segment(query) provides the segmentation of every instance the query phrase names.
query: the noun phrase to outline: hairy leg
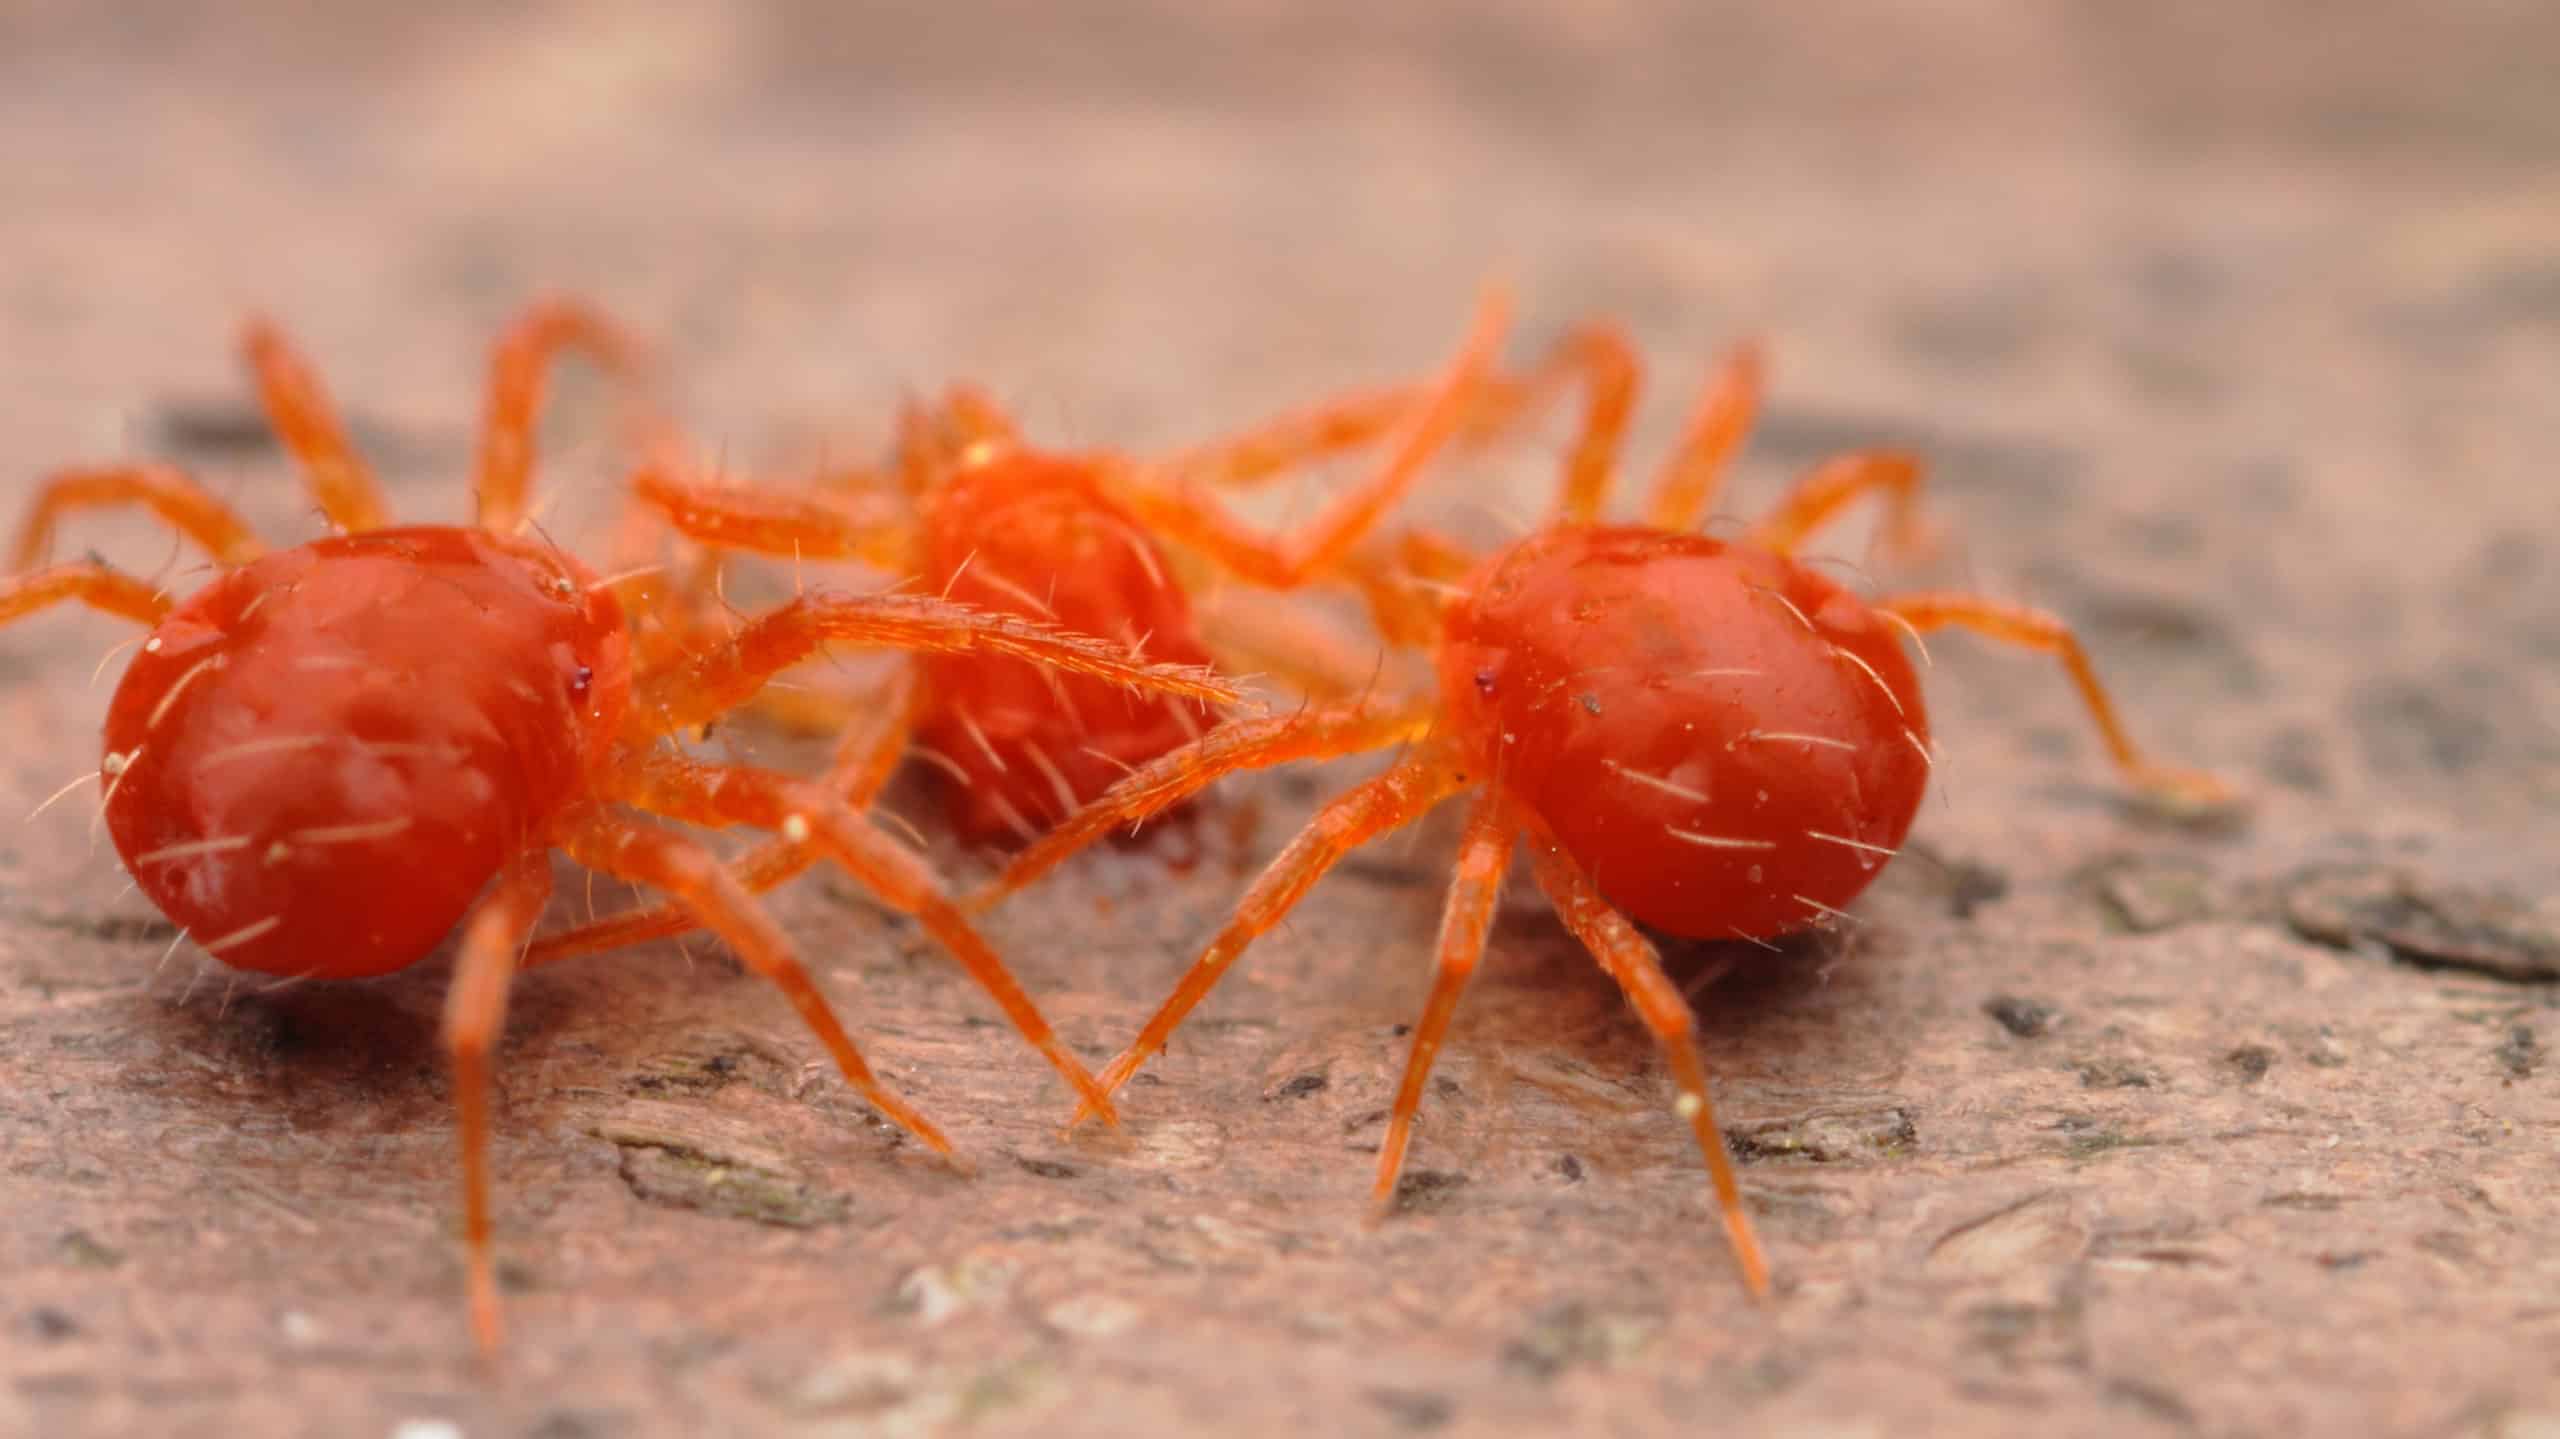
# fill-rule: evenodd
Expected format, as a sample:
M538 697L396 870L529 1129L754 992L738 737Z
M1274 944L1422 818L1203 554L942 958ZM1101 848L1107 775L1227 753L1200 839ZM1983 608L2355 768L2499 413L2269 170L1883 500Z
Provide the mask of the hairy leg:
M1656 528L1683 531L1695 528L1709 512L1722 485L1726 468L1746 437L1760 402L1764 379L1764 361L1759 345L1747 342L1733 349L1704 385L1679 441L1662 467L1646 511L1646 522Z
M2061 662L2096 725L2117 768L2134 787L2179 804L2209 806L2227 803L2234 797L2225 784L2207 772L2155 764L2134 744L2078 639L2060 618L2034 609L1964 593L1926 592L1887 597L1874 608L1904 620L1917 632L1954 626L1969 629L2003 642L2053 655Z
M908 748L922 688L913 667L906 666L853 727L843 733L830 766L817 784L849 809L866 809L895 770ZM524 958L527 967L678 935L694 929L699 921L684 904L662 901L536 939ZM776 837L757 846L729 863L731 872L748 891L761 894L799 876L822 858L811 846Z
M304 469L311 493L329 522L342 533L371 530L389 523L389 512L377 480L355 450L323 386L280 329L262 317L253 317L244 328L242 345L271 421L282 441Z
M1531 830L1530 849L1538 880L1560 917L1622 989L1663 1052L1679 1093L1676 1110L1689 1120L1715 1190L1730 1245L1751 1293L1764 1298L1769 1290L1766 1261L1753 1230L1708 1093L1706 1072L1694 1039L1694 1018L1685 997L1663 971L1658 953L1627 918L1606 901L1590 878L1533 816L1526 816Z
M199 545L221 564L234 567L257 557L264 549L248 526L222 501L186 472L168 465L138 464L68 469L54 473L41 484L26 510L8 565L13 572L29 570L45 555L61 519L77 510L132 506L148 510L167 526Z
M79 561L0 579L0 627L61 603L74 602L149 626L156 626L172 607L172 599L154 585L95 561Z
M978 653L1019 659L1149 692L1227 705L1243 699L1237 686L1197 667L1155 664L1132 658L1120 645L1059 630L1035 621L917 595L811 593L744 623L725 645L679 658L635 678L631 728L633 739L681 732L719 718L748 700L776 674L808 657L825 643L945 653Z
M1187 1014L1203 999L1253 940L1271 929L1345 855L1379 835L1421 816L1465 783L1453 756L1433 751L1406 760L1329 802L1253 883L1232 914L1136 1038L1105 1070L1100 1079L1106 1093L1116 1092L1145 1061L1160 1051ZM1073 1122L1081 1122L1091 1107L1079 1110Z
M1462 992L1482 959L1503 879L1509 867L1518 826L1497 786L1488 785L1477 795L1469 811L1459 854L1456 876L1449 891L1440 930L1434 981L1420 1019L1414 1027L1408 1058L1382 1145L1373 1196L1373 1215L1382 1216L1391 1208L1425 1086Z
M494 348L474 487L479 525L501 533L518 529L527 516L536 414L543 398L550 368L562 350L576 350L618 377L633 378L642 368L641 349L632 339L593 309L578 302L554 299L534 302L523 309L501 335Z
M474 910L466 924L444 1011L442 1036L452 1064L465 1219L465 1253L471 1321L481 1351L494 1354L502 1340L501 1310L492 1248L491 1179L488 1165L490 1056L503 1030L509 986L526 936L539 919L552 887L549 850L537 847L516 858Z
M615 798L655 813L710 827L742 825L775 832L829 860L885 905L915 918L988 994L1018 1031L1075 1089L1084 1105L1116 1123L1107 1093L1057 1036L1000 957L953 904L924 860L816 784L762 769L703 763L667 751L632 756L613 778Z
M951 1156L951 1144L939 1129L888 1089L872 1071L799 958L786 934L749 892L701 844L672 831L634 822L599 807L573 814L564 825L559 845L580 863L606 874L666 891L690 909L699 924L720 936L749 968L779 988L826 1048L848 1084L873 1108L940 1155Z
M1193 742L1144 763L1016 855L999 875L963 900L963 909L977 913L1023 888L1096 841L1141 822L1194 795L1225 774L1295 761L1340 758L1423 738L1433 721L1428 709L1380 705L1346 705L1314 709L1291 716L1242 718L1226 721Z

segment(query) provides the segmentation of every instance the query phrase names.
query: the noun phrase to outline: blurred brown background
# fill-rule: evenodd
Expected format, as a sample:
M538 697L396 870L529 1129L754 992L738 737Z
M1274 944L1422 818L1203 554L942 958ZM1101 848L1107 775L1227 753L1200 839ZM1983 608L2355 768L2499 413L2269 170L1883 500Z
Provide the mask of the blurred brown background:
M241 313L267 306L308 345L413 518L457 518L486 342L527 294L574 289L665 343L685 419L741 456L874 442L905 388L980 378L1052 442L1166 446L1443 356L1483 275L1515 282L1529 344L1585 313L1621 316L1655 364L1638 470L1722 343L1759 332L1776 347L1774 402L1734 498L1749 509L1803 462L1852 443L1920 443L1959 545L1938 577L2053 606L2079 623L2147 741L2252 789L2245 826L2181 830L2123 808L2058 674L1953 638L1930 675L1948 782L1855 928L1705 991L1703 1024L1782 1292L1765 1310L1742 1299L1646 1038L1522 888L1429 1101L1407 1212L1373 1232L1357 1218L1449 851L1433 827L1346 868L1231 981L1136 1089L1125 1140L1059 1139L1055 1085L912 931L820 881L780 901L875 1057L979 1162L964 1180L900 1147L825 1074L781 1003L699 943L591 961L523 984L505 1056L500 1206L516 1330L503 1377L476 1373L461 1320L446 1091L432 1036L442 965L380 985L255 994L179 952L69 801L0 838L0 1431L591 1436L648 1433L1614 1432L2547 1434L2560 1424L2560 1063L2554 1062L2559 782L2560 10L2533 4L1699 6L619 7L92 6L19 1L0 15L0 485L73 459L152 454L194 464L280 538L317 529L245 404L229 348ZM1341 775L1239 784L1196 830L1197 864L1153 847L1099 857L997 919L997 936L1074 1043L1098 1060L1130 1033L1253 866ZM113 624L59 614L0 635L8 815L92 766ZM548 479L610 497L601 391L566 384ZM168 563L164 539L111 523L80 535L140 569ZM1475 482L1539 484L1544 448Z

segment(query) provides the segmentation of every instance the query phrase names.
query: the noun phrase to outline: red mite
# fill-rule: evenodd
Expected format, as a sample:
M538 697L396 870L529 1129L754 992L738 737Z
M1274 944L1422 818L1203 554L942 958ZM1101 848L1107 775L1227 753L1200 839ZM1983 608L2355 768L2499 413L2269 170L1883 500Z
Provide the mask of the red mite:
M1598 524L1636 376L1631 352L1612 330L1579 333L1538 378L1474 391L1478 409L1511 407L1558 375L1579 375L1591 398L1582 438L1572 451L1557 520L1479 561L1419 531L1392 548L1412 572L1367 577L1386 629L1436 646L1438 693L1401 704L1369 701L1312 708L1294 717L1237 719L1143 767L1027 851L969 904L980 908L1021 887L1100 835L1141 820L1235 770L1405 747L1387 771L1330 801L1260 876L1140 1035L1101 1075L1114 1091L1150 1058L1255 938L1270 929L1346 853L1462 792L1472 796L1438 942L1437 968L1383 1142L1374 1195L1381 1212L1391 1202L1424 1086L1463 987L1479 962L1515 843L1525 834L1536 877L1560 917L1620 986L1660 1044L1713 1181L1731 1244L1750 1290L1765 1294L1768 1274L1713 1116L1689 1006L1635 921L1681 937L1762 940L1836 918L1897 852L1918 808L1931 765L1925 709L1902 639L1953 625L2055 654L2068 668L2121 769L2134 784L2204 800L2222 793L2207 776L2151 766L2129 741L2071 632L2056 618L1967 595L1923 592L1868 603L1794 558L1801 543L1845 504L1869 492L1890 497L1892 533L1910 539L1919 470L1906 456L1850 454L1811 471L1768 515L1731 543L1692 533L1757 402L1758 359L1746 348L1711 383L1655 491L1646 525Z
M1131 657L1158 664L1201 665L1210 655L1175 563L1157 537L1266 584L1291 585L1337 569L1349 547L1456 428L1468 387L1489 363L1493 334L1485 332L1436 383L1350 395L1150 463L1106 453L1057 454L1027 447L1002 409L974 387L953 386L938 409L908 408L892 475L837 476L826 486L714 484L694 479L672 439L634 479L635 498L686 538L715 547L801 561L864 561L912 578L917 588L985 610L1117 640ZM820 726L846 735L826 784L848 805L867 805L906 752L925 758L945 777L951 823L967 839L1030 842L1137 766L1199 737L1216 712L1174 695L1141 693L996 653L936 652L885 694L864 694L850 712L825 708ZM1208 490L1255 482L1307 461L1392 437L1401 437L1366 488L1283 542L1266 541L1227 520ZM699 922L680 905L660 903L538 939L529 965L684 932ZM1325 663L1312 633L1284 637L1270 667L1316 693L1356 692L1369 676L1357 659ZM758 891L797 875L817 856L785 838L749 852L732 871Z
M999 654L1198 702L1233 701L1237 691L1199 670L1131 661L1118 645L932 598L810 595L745 622L718 643L635 663L629 621L615 588L525 528L533 416L551 356L568 346L628 370L633 347L599 318L571 304L531 308L498 345L476 487L477 525L386 527L383 500L315 381L271 327L251 325L247 351L277 429L301 460L320 508L345 534L270 553L218 499L175 469L147 466L64 472L39 489L16 552L20 568L42 554L60 517L84 507L141 506L212 553L224 572L184 602L94 560L0 579L0 625L72 600L152 627L110 704L100 776L106 825L141 889L207 953L232 966L297 979L370 977L424 960L459 923L464 931L443 1027L455 1070L473 1320L484 1347L499 1342L486 1158L488 1055L502 1029L508 983L553 885L550 851L669 895L784 993L864 1099L939 1153L950 1149L941 1133L876 1079L776 923L700 841L634 815L773 830L836 863L890 906L916 915L1089 1103L1109 1102L918 857L824 787L773 771L696 761L667 741L750 700L770 676L828 643Z

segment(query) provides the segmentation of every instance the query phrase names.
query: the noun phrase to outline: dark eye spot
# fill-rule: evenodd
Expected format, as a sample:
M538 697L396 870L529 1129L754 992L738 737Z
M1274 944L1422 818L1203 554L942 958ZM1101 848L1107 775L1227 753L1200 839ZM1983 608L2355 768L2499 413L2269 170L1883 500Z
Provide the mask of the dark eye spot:
M1497 671L1488 667L1478 670L1474 676L1474 682L1481 695L1490 699L1495 692L1499 676Z
M579 665L572 670L569 676L569 689L572 699L583 700L589 692L593 679L593 669L585 665Z

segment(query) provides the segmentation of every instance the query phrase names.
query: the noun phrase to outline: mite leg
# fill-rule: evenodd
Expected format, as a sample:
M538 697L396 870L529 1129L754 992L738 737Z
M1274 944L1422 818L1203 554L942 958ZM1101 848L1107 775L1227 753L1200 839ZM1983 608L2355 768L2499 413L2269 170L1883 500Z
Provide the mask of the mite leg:
M1391 1208L1425 1086L1463 990L1482 958L1503 879L1510 863L1517 827L1499 790L1489 784L1477 796L1467 818L1456 875L1449 892L1440 930L1435 978L1422 1014L1414 1029L1408 1059L1383 1141L1373 1197L1373 1215L1381 1217Z
M2207 772L2155 764L2134 744L2078 639L2061 619L2043 612L1966 593L1927 592L1888 597L1874 607L1907 621L1918 632L1953 626L1969 629L2001 641L2053 655L2060 660L2097 727L2118 769L2132 786L2181 804L2211 806L2229 802L2233 797L2227 786Z
M1344 563L1343 576L1362 594L1381 639L1392 646L1428 650L1436 645L1449 600L1464 593L1462 582L1477 558L1455 539L1426 528L1416 527L1397 533L1392 543L1357 549Z
M827 1049L848 1084L877 1111L941 1156L952 1156L951 1144L938 1128L889 1090L874 1074L797 955L786 934L748 891L700 844L674 832L632 822L602 810L589 810L568 821L560 844L578 862L609 875L664 890L686 905L700 924L724 940L748 968L776 985Z
M819 785L850 809L867 808L905 755L923 691L913 666L901 667L888 692L845 732ZM696 927L699 921L682 903L659 902L536 939L523 960L526 967L679 935ZM778 838L762 843L730 863L731 872L748 892L763 893L799 876L821 858L810 846Z
M533 462L534 426L551 365L562 350L578 350L607 371L628 379L641 369L641 348L617 327L587 306L568 300L545 300L526 306L503 333L494 348L475 479L478 524L485 529L511 533L524 522Z
M1254 487L1304 465L1367 446L1388 437L1430 402L1436 386L1426 381L1355 390L1150 462L1144 468L1153 482L1235 489ZM1465 445L1486 443L1546 406L1559 391L1579 387L1587 394L1582 443L1568 472L1588 477L1589 499L1577 515L1597 514L1616 449L1631 410L1640 371L1632 348L1617 327L1593 323L1568 335L1539 366L1519 377L1487 377L1454 439Z
M167 465L140 464L64 470L47 477L26 510L9 562L11 571L29 570L43 557L61 520L72 511L134 505L148 510L166 525L204 548L220 565L235 566L256 558L264 547L231 508L185 472Z
M0 579L0 627L60 603L74 602L149 626L156 626L174 604L168 595L153 585L95 561L79 561Z
M1116 1092L1148 1058L1159 1052L1175 1030L1255 938L1271 929L1346 854L1379 835L1419 817L1467 782L1447 755L1429 754L1410 758L1328 803L1252 884L1234 912L1137 1037L1104 1071L1100 1080L1106 1093ZM1088 1105L1071 1122L1080 1122L1091 1111Z
M1410 420L1415 410L1430 398L1427 386L1392 385L1337 395L1306 409L1272 418L1241 431L1207 441L1147 462L1145 467L1149 481L1163 485L1246 489L1287 474L1304 465L1376 443Z
M1194 795L1225 774L1303 760L1341 758L1423 738L1430 730L1431 716L1428 710L1355 705L1316 709L1288 717L1231 719L1194 741L1141 765L1017 854L999 875L963 900L963 909L977 913L1024 887L1101 838L1138 823Z
M635 678L631 730L634 739L681 732L716 719L747 701L776 674L806 658L824 643L947 653L979 653L1022 660L1148 692L1218 704L1237 703L1243 696L1237 686L1197 667L1157 664L1133 658L1120 646L1039 623L924 596L897 594L848 595L813 592L743 624L728 642L702 653L680 657Z
M1623 332L1613 325L1591 324L1571 333L1525 382L1532 403L1554 389L1579 383L1585 394L1585 409L1566 462L1556 513L1561 522L1577 524L1595 522L1606 504L1618 456L1632 413L1641 378L1640 362Z
M1370 479L1342 493L1307 524L1275 537L1239 521L1196 485L1159 488L1142 482L1128 486L1122 498L1154 531L1196 551L1247 582L1270 588L1293 588L1333 569L1415 484L1429 461L1457 432L1475 406L1508 319L1508 299L1498 291L1486 295L1464 347L1443 378L1434 385L1386 461Z
M881 902L916 919L988 993L1022 1036L1066 1078L1085 1104L1116 1124L1107 1093L1057 1036L1000 957L952 903L923 859L816 785L749 767L708 764L663 751L637 758L616 776L617 798L646 810L707 827L742 825L773 831L826 857Z
M1194 596L1194 618L1220 669L1270 678L1305 698L1328 702L1348 701L1375 689L1381 677L1383 658L1375 639L1308 613L1284 596L1239 586L1217 586Z
M1925 549L1929 538L1918 508L1923 472L1918 458L1894 451L1847 454L1828 461L1801 477L1773 509L1758 520L1745 534L1745 542L1777 553L1791 555L1849 504L1868 493L1881 493L1887 503L1885 540L1894 549L1907 554Z
M283 443L304 469L311 493L330 524L344 533L380 528L389 522L389 512L376 478L355 450L326 390L280 329L261 317L253 317L244 328L242 346L270 419Z
M1694 1017L1683 995L1664 972L1656 949L1605 899L1584 871L1532 815L1531 855L1540 884L1563 921L1619 985L1663 1051L1680 1095L1675 1107L1689 1122L1708 1168L1730 1243L1748 1289L1763 1298L1769 1290L1766 1262L1751 1225L1709 1097L1705 1069L1694 1039Z
M635 499L655 509L667 525L686 538L716 548L815 561L853 560L892 570L903 570L908 564L914 526L914 512L907 498L887 491L855 491L832 488L804 490L710 483L677 473L664 457L641 467L631 481Z
M1647 510L1647 522L1658 528L1685 532L1696 527L1709 512L1720 489L1727 465L1744 442L1761 400L1765 368L1761 347L1747 342L1733 349L1707 382L1694 407L1681 438L1661 470Z
M502 1339L500 1304L492 1249L491 1180L488 1166L490 1054L503 1030L509 986L526 936L538 920L553 886L548 849L534 849L516 859L472 913L465 930L445 1006L442 1035L451 1060L461 1160L469 1302L474 1333L483 1352L494 1354Z

